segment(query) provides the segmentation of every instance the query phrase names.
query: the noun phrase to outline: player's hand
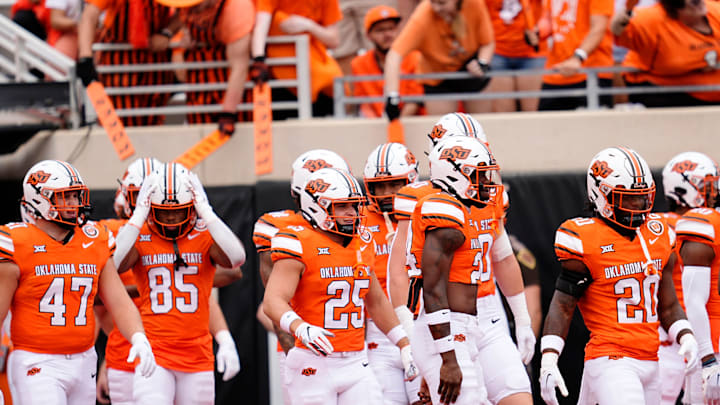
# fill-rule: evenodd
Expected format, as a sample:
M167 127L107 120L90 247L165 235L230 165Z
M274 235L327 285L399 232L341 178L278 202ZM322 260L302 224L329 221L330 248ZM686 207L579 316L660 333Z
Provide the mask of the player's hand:
M146 176L144 180L138 195L135 208L131 217L127 222L140 229L150 213L152 198L154 194L159 188L158 178L155 173L151 173L150 175Z
M196 174L192 172L189 172L189 182L188 186L193 196L193 203L196 211L199 217L207 221L213 216L213 210L209 202L209 200L203 187L201 182Z
M387 116L389 121L392 121L399 118L401 111L399 105L400 101L399 96L396 92L387 96L385 106L385 112Z
M217 369L219 373L223 373L223 381L228 381L240 372L241 366L235 343L230 332L226 330L222 330L217 333L215 337L218 344L218 349L216 355Z
M218 129L222 134L230 136L234 135L235 129L235 124L237 120L237 114L233 112L228 112L224 111L219 113L217 117Z
M541 362L540 377L541 396L547 405L559 405L555 390L556 386L559 389L561 394L565 397L567 397L569 393L563 378L557 366L558 357L559 357L558 353L552 352L546 352L542 354Z
M523 364L529 364L533 357L535 352L535 348L536 340L534 333L530 325L517 325L516 330L517 347L520 353Z
M295 333L296 337L301 340L304 345L314 353L318 355L326 356L334 352L334 348L327 338L327 336L334 337L334 334L322 328L308 324L307 322L303 322L296 328Z
M686 361L686 373L687 373L694 369L698 364L698 346L697 342L692 333L686 333L681 336L679 341L680 347L678 351L679 355L683 356Z
M259 56L253 58L252 62L249 68L249 76L252 81L257 85L267 82L270 78L270 74L269 67L266 63L265 56Z
M98 371L96 386L96 399L98 403L105 404L110 404L110 400L108 383L107 370L106 363L103 361Z
M396 307L395 306L394 310L409 340L412 341L412 339L414 328L414 318L412 313L406 305L400 305Z
M438 388L438 393L440 396L440 402L443 404L455 403L459 394L463 377L462 372L455 357L454 351L447 351L449 352L440 353L443 359L440 371L440 380Z
M484 61L474 58L466 65L466 70L474 76L477 77L482 77L486 75L490 71L490 67L488 63Z
M418 396L419 400L422 405L431 405L432 403L431 397L429 393L429 389L426 381L423 377L420 388L418 392Z
M96 71L93 59L92 57L83 57L78 60L76 64L76 72L77 76L82 80L83 86L87 87L91 82L99 80L97 71Z
M713 356L712 362L702 367L702 373L703 389L705 400L705 404L712 405L720 405L720 365Z
M419 373L418 369L413 358L412 351L409 344L400 349L401 359L403 365L405 381L411 381L415 379Z
M139 371L142 376L146 378L150 377L155 370L156 364L154 356L149 342L145 334L141 332L136 332L131 339L132 346L131 346L127 360L128 363L133 363L138 357L140 361L136 367L136 371Z

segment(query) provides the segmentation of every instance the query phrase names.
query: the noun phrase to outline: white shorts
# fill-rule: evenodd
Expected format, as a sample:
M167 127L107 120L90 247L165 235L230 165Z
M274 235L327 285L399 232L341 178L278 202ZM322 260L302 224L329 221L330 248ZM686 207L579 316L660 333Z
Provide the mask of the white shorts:
M606 356L585 361L579 397L578 405L614 405L618 404L651 405L656 405L660 403L660 386L658 362L649 360L639 360L627 357L616 359L611 359Z
M478 344L480 366L482 367L488 398L493 403L498 403L504 398L514 394L523 393L531 394L531 383L517 347L510 336L504 311L499 305L497 295L482 297L477 300L478 319L483 335Z
M215 395L214 390L215 384L213 371L187 373L168 369L158 366L149 378L142 377L137 368L133 381L135 400L136 405L213 405Z
M454 336L454 349L458 364L462 372L462 379L460 393L455 403L457 405L474 405L487 403L487 393L484 382L482 368L479 363L478 343L482 338L482 331L476 316L461 313L451 312L451 332ZM442 365L442 357L435 351L434 341L427 324L427 318L423 309L416 321L411 343L414 357L418 367L428 386L433 404L440 404L440 397L438 393L440 378L440 369Z
M127 371L108 368L107 371L109 395L113 405L134 405L135 403L133 394L134 372Z
M85 405L95 405L96 391L97 355L93 347L84 352L68 355L35 353L22 350L15 350L10 353L8 360L8 379L14 403L25 405Z
M372 320L368 319L366 326L366 342L368 359L378 382L381 386L385 405L395 404L404 405L418 401L419 399L418 393L420 389L421 379L417 378L412 381L405 381L404 376L404 371L400 355L400 351L398 347L390 342L386 336L379 329Z
M285 380L288 384L289 400L290 405L383 405L381 389L369 365L366 351L350 352L336 352L326 357L318 356L308 350L295 347L288 352L285 364Z

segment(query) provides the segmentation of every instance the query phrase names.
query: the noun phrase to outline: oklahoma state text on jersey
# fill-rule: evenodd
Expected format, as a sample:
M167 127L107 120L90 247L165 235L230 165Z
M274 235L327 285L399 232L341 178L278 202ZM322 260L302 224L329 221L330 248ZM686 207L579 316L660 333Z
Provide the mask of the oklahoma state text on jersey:
M643 264L647 261L637 236L631 240L622 236L602 220L594 218L576 218L565 221L556 232L555 253L560 261L573 259L582 261L590 272L591 283L577 304L592 335L585 349L585 360L606 356L625 356L641 360L657 360L657 352L659 344L658 329L657 295L663 270L675 246L675 234L662 216L649 213L647 222L640 227L641 232L657 273L646 277Z
M676 224L676 230L678 237L678 245L681 246L684 241L692 241L702 243L711 246L715 254L714 258L711 264L711 273L709 297L706 306L711 328L711 339L713 346L714 352L719 352L718 341L720 337L720 296L718 293L718 287L720 267L720 233L720 212L714 209L706 208L697 208L686 212Z
M271 250L271 240L279 230L291 225L302 225L306 222L300 213L290 210L268 212L260 217L255 224L253 234L253 241L256 247L258 253Z
M412 225L413 235L411 253L422 269L422 253L425 242L425 235L427 231L439 228L450 228L460 230L466 238L463 245L455 251L449 274L449 281L467 284L478 284L478 297L494 294L495 290L492 274L492 264L490 258L490 253L495 239L499 236L497 222L499 217L495 206L488 206L481 208L473 206L468 209L455 198L444 192L440 192L423 197L418 203L412 217Z
M301 261L305 266L294 295L290 303L294 311L305 321L333 332L336 336L328 338L336 352L359 351L364 349L364 298L368 291L370 284L371 264L373 260L372 240L369 232L363 231L361 236L356 236L346 248L340 245L321 232L313 229L306 221L304 226L290 226L277 233L272 240L272 260L291 259ZM296 347L304 347L300 341L296 340ZM362 261L358 262L358 251Z
M11 223L0 227L0 261L12 261L19 267L20 277L11 305L11 334L14 348L38 353L59 354L70 354L86 351L94 345L95 333L95 320L93 305L97 292L99 275L115 249L114 240L105 229L91 222L80 228L76 228L70 241L64 244L55 240L34 225L22 223Z
M392 229L389 229L383 215L379 213L372 207L367 207L364 213L366 220L365 224L367 230L373 238L374 258L372 265L373 270L384 292L388 297L387 286L387 270L389 255L391 247L391 241L387 238L389 234L395 231L396 225L391 223Z
M194 229L184 237L177 241L179 252L186 265L175 268L176 257L172 241L164 239L153 233L144 225L135 244L139 257L133 269L134 274L141 300L139 308L147 336L151 344L158 365L174 370L188 372L213 371L212 337L209 332L209 301L215 271L209 253L213 240L203 221L199 220Z

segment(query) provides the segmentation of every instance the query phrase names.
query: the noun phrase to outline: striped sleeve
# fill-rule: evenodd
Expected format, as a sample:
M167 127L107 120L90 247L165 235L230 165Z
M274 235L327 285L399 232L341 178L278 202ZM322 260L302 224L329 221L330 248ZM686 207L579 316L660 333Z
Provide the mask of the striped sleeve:
M465 222L465 214L461 204L451 197L447 196L435 195L422 200L419 208L415 213L413 221L418 220L421 226L420 229L426 230L440 228L444 228L463 229Z
M713 242L715 239L715 229L710 220L697 214L693 215L692 210L691 212L682 217L676 224L675 232L680 240L690 240L704 243Z
M409 220L411 217L417 203L417 199L416 196L410 194L402 193L403 190L400 190L396 195L394 199L394 210L396 219L401 220Z
M257 252L267 251L271 249L271 241L273 237L277 234L278 228L262 217L255 223L253 234L253 241L256 247Z
M583 243L578 232L574 230L571 222L567 221L557 229L554 245L555 252L559 260L566 260L573 259L580 260L583 258L584 252Z
M272 238L271 247L271 257L273 262L283 259L293 259L302 260L303 248L300 239L296 234L288 232L279 232Z
M14 244L10 233L6 227L0 227L0 261L4 261L13 260L14 254Z

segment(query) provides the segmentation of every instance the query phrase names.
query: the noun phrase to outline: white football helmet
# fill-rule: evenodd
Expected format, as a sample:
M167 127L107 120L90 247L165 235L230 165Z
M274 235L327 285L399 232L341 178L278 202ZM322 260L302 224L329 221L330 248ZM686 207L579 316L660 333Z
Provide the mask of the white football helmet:
M432 150L439 140L446 136L451 136L456 135L472 137L478 139L486 145L488 145L487 135L479 122L474 118L468 114L456 112L443 115L440 120L435 123L431 132L428 136L430 139L430 150Z
M685 152L677 155L668 162L662 171L664 193L667 198L679 206L691 208L708 207L713 207L718 200L719 179L717 163L706 155L698 152Z
M85 224L87 214L90 209L89 200L89 191L77 170L67 162L56 160L45 160L36 164L29 169L23 181L23 204L27 209L31 210L34 217L43 219L67 226L75 226Z
M141 158L136 160L129 165L125 174L121 182L121 191L124 201L123 209L124 215L128 218L132 216L136 203L137 196L139 192L145 177L154 172L158 171L163 165L158 159L152 158Z
M369 154L364 171L364 181L368 197L371 204L377 211L391 213L393 209L395 191L389 194L377 194L376 189L377 183L392 182L398 182L398 188L413 182L418 178L417 160L410 150L405 145L398 143L387 143L378 146Z
M189 171L179 163L171 162L160 166L157 176L151 178L158 182L158 187L151 196L151 209L147 221L150 228L160 236L166 239L179 239L186 235L195 225L197 215L194 208L193 195L190 188Z
M587 173L587 185L588 197L596 212L602 217L622 227L629 229L634 229L642 225L646 220L647 214L652 210L655 194L655 184L649 167L645 160L634 150L622 147L615 147L602 150L591 161Z
M503 188L499 175L499 167L487 146L476 138L460 136L453 136L442 139L429 154L430 172L430 178L433 183L452 195L459 199L489 205L497 205L502 204L502 194Z
M346 236L352 236L358 233L359 228L363 222L363 218L360 214L359 206L366 202L360 186L356 179L347 171L334 168L325 168L316 171L309 176L300 197L300 206L303 216L312 224L322 230L336 233ZM337 204L349 203L356 204L354 215L339 215L335 213Z
M21 198L20 203L20 212L21 218L24 223L32 224L36 224L36 219L34 214L34 210L30 206L26 204L24 198Z
M297 200L302 193L306 182L309 176L316 171L321 169L330 167L344 170L350 172L350 168L344 159L336 153L329 150L321 149L313 149L302 154L292 163L291 186L291 195Z

